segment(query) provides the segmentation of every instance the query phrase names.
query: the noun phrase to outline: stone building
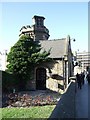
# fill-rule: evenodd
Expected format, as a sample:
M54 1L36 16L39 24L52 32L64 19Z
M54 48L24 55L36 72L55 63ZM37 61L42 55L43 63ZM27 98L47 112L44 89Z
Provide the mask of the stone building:
M41 16L35 16L31 19L33 20L33 24L31 27L30 25L24 26L20 29L20 33L19 36L24 35L28 35L26 34L31 35L29 36L35 40L48 40L48 39L50 35L49 36L49 31L44 25L44 20L45 18Z
M43 63L43 64L36 66L35 70L34 71L34 76L32 80L28 81L27 86L26 86L28 90L42 90L49 89L55 91L65 90L63 89L66 88L69 82L69 76L70 78L73 74L73 55L71 49L71 45L70 40L71 40L69 35L65 38L60 39L48 40L49 36L49 31L44 25L44 20L45 18L41 16L35 16L33 18L34 23L31 28L30 26L25 27L27 26L22 27L20 31L20 35L19 36L28 34L35 40L39 42L40 45L41 43L42 50L44 50L49 51L47 50L51 49L51 53L49 57L53 58L52 62Z

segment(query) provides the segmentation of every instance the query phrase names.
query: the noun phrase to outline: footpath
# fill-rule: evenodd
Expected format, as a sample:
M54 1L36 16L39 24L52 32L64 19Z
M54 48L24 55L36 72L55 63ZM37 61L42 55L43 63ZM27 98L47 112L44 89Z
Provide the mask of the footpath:
M55 108L51 115L49 119L53 119L52 118L54 119L59 118L57 119L64 118L75 118L76 114L75 116L75 108L76 110L75 101L75 95L76 97L75 90L75 83L76 82L72 81L67 90L62 96Z
M89 109L88 104L89 106L89 96L90 86L87 81L86 79L84 85L82 85L82 89L78 89L77 87L76 101L75 99L76 103L76 118L89 118L90 120L90 117L88 115Z

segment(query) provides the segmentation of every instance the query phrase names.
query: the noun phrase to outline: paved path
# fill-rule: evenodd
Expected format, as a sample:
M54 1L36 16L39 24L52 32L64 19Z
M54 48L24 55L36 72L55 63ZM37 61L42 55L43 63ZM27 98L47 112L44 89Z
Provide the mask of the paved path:
M77 87L76 100L76 118L88 118L88 111L89 113L88 109L88 105L89 101L88 103L89 99L89 94L88 94L90 91L90 86L89 86L87 81L85 79L85 83L82 87L82 89L78 89Z
M90 85L88 85L88 83L85 79L85 83L82 87L82 89L78 89L77 87L77 91L75 95L74 89L75 85L74 87L73 83L67 91L66 94L62 96L62 98L58 103L58 104L52 113L50 117L51 118L83 118L83 120L86 118L89 118L89 120L90 120L90 95L89 96L90 90ZM74 100L75 98L75 102L74 104ZM75 112L75 116L74 114Z

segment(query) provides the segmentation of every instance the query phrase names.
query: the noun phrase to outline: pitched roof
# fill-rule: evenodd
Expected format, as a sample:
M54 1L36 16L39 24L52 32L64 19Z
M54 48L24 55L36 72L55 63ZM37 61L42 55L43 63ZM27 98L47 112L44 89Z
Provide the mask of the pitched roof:
M41 43L42 50L46 50L47 52L51 47L51 52L50 57L53 58L58 58L65 57L63 56L67 54L67 39L65 38L62 39L48 40L40 40L40 45Z

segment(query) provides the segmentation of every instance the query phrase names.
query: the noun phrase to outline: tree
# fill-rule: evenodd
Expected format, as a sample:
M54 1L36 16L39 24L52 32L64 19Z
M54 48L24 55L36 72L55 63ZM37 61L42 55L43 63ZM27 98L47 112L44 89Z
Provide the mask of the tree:
M21 87L25 88L25 83L26 85L27 80L30 80L33 70L36 65L41 63L42 62L48 61L51 59L48 57L50 54L50 49L47 53L45 50L41 53L41 49L42 49L40 44L37 43L39 42L33 41L34 40L29 37L31 36L25 35L24 35L20 37L16 44L12 47L11 48L11 49L8 55L7 54L7 58L8 66L7 64L8 71L16 76L19 84L19 88L23 88Z

